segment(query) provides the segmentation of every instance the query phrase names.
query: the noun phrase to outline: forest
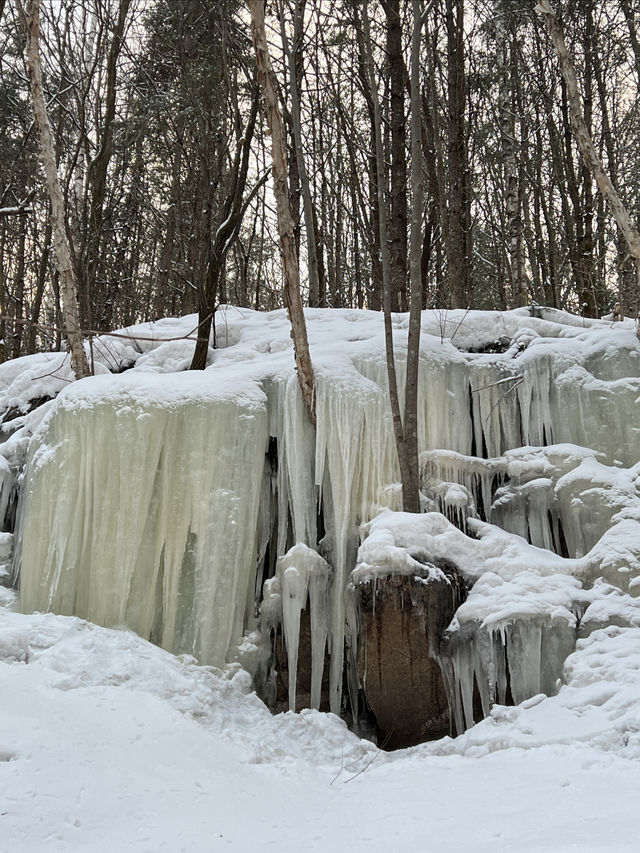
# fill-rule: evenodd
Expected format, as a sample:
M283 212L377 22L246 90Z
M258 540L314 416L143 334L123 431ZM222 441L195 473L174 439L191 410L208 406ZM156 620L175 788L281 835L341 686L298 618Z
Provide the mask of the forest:
M637 0L164 0L0 0L0 848L16 853L202 852L278 847L281 853L467 851L634 853L640 758L640 7Z
M405 311L411 302L410 243L418 265L422 308L506 308L539 304L595 318L617 310L636 316L638 283L633 253L581 153L572 124L571 97L543 17L528 0L445 0L414 4L400 0L275 0L264 4L269 48L286 135L287 183L306 306L383 308L384 295L379 212L387 222L390 310ZM270 311L283 304L283 273L279 258L268 127L261 109L248 8L235 0L42 0L39 12L41 65L78 299L80 327L86 334L197 310L204 319L224 303ZM25 63L25 4L3 0L0 60L0 299L2 359L60 346L63 317L48 194L42 172ZM577 77L584 123L603 167L633 221L640 212L640 21L632 0L569 0L555 9ZM417 63L418 92L412 94L411 47L416 14L421 15ZM375 104L379 109L381 176L376 163Z

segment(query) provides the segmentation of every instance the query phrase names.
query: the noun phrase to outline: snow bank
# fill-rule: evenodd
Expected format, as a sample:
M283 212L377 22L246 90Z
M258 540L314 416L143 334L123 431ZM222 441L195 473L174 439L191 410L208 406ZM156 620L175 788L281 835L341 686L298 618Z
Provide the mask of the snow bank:
M179 851L194 853L273 846L286 853L303 849L319 853L341 848L346 837L355 853L420 850L426 836L436 849L489 853L501 849L630 853L638 847L635 808L640 766L637 760L639 639L628 631L596 632L569 658L570 680L557 696L514 708L496 707L488 719L454 741L449 739L389 755L354 737L337 717L312 711L274 716L247 690L246 678L234 668L222 673L173 656L125 631L107 630L66 616L13 614L0 610L0 753L1 849L17 853L51 850L57 853Z

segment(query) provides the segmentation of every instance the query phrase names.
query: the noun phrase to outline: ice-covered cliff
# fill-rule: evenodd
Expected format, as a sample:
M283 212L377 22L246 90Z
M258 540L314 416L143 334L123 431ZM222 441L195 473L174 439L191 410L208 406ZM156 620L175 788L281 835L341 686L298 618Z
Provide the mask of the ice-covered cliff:
M585 320L546 309L505 312L424 312L419 397L421 460L425 516L399 515L398 477L387 397L381 316L370 312L311 310L307 313L316 380L317 431L307 424L295 377L286 315L228 308L217 315L217 343L204 373L185 372L193 342L183 338L195 325L193 318L163 321L95 341L96 377L69 384L68 367L59 353L31 357L0 366L0 405L5 412L1 507L11 526L17 477L23 465L12 576L19 585L22 611L50 610L107 625L127 625L172 652L192 654L205 664L241 660L267 690L270 666L268 641L281 622L290 658L296 660L300 618L310 593L314 666L312 704L317 706L327 643L331 709L341 711L346 638L351 660L358 640L358 614L349 613L354 587L381 577L416 573L416 566L446 558L459 569L471 590L437 650L459 731L496 703L556 690L563 663L593 613L593 625L628 624L640 586L640 504L636 487L640 444L636 415L640 393L640 353L633 323ZM396 315L395 333L401 371L408 318ZM28 414L30 401L54 398ZM352 671L352 703L359 685Z

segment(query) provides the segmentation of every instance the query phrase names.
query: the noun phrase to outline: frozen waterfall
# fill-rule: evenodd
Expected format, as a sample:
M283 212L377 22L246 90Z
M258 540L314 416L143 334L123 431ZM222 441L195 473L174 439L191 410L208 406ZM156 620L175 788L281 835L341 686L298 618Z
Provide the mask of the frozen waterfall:
M228 346L211 353L211 366L201 374L167 372L162 365L162 334L133 368L119 375L93 377L66 387L33 431L21 491L14 575L19 569L21 609L75 614L103 625L126 625L172 652L194 654L202 663L223 666L249 631L261 641L281 623L290 660L290 703L295 706L297 637L301 612L309 606L314 648L313 703L317 707L326 646L329 656L331 710L340 713L350 572L368 564L359 549L362 526L383 509L399 510L398 473L388 402L381 319L377 313L309 310L307 315L316 377L317 431L307 422L296 380L284 312L228 314L222 339ZM424 313L419 388L419 427L423 492L431 534L412 531L427 556L452 560L473 588L448 635L449 658L443 664L460 730L472 722L474 689L486 714L489 704L555 689L585 606L579 591L600 575L626 593L636 589L638 546L632 543L640 517L633 514L640 443L632 425L640 388L639 351L632 324L578 323L563 313L521 310L503 313L479 312ZM512 603L536 597L523 578L526 571L541 579L550 599L533 615ZM597 549L616 524L626 525L625 545L606 557ZM399 314L394 322L401 383L407 318ZM514 606L500 621L488 619L503 593ZM497 328L511 343L504 352L491 351ZM397 561L376 560L391 573ZM490 588L485 612L476 606ZM417 548L409 539L392 547Z

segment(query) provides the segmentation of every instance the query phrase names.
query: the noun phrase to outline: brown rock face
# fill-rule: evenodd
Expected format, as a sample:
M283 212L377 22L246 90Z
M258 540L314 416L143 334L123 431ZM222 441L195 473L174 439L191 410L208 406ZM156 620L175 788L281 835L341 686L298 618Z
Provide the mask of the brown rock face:
M367 702L376 717L380 746L390 749L406 747L448 734L450 730L449 707L440 668L435 659L441 637L457 608L466 597L466 586L455 565L444 561L438 565L447 579L430 580L413 575L394 575L359 585L361 624L358 654L358 673Z

